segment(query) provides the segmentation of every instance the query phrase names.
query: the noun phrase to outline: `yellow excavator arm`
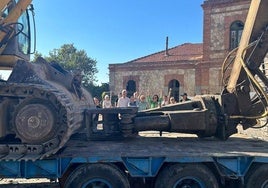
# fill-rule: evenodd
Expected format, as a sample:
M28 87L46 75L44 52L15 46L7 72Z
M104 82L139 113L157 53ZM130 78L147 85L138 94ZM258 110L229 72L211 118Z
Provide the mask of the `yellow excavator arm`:
M16 4L12 9L8 15L1 21L1 24L5 24L13 22L16 22L22 14L27 8L30 4L31 4L32 0L19 0ZM11 1L13 0L1 0L0 4L1 12L2 13L5 8L8 7L9 3L13 2ZM0 39L2 39L1 37Z
M253 62L259 66L262 62L265 55L266 55L267 49L268 44L260 44L263 46L258 46L258 49L255 49L254 54L252 53L252 49L247 49L251 43L261 38L262 32L265 32L265 30L268 25L268 13L267 15L268 1L266 0L252 0L251 4L245 24L245 26L243 32L234 62L228 85L227 84L227 89L230 93L234 92L237 85L238 79L239 81L239 76L241 76L241 70L243 65L241 62L243 59L250 58L250 62L247 63L253 63Z
M19 33L23 31L22 27L23 28L27 26L18 22L19 19L23 14L26 10L29 5L31 4L32 0L17 0L19 1L11 0L1 0L0 3L0 8L1 12L0 19L0 67L3 69L8 68L12 68L15 63L18 59L29 59L29 55L27 54L26 49L23 53L22 50L18 48L22 45L17 41L16 36L20 34ZM28 42L30 42L29 39ZM27 24L29 23L28 21ZM18 25L21 24L20 26ZM9 47L8 49L6 48Z
M229 80L223 80L226 84L222 95L224 108L226 113L230 118L230 119L240 121L244 128L251 127L256 124L256 120L262 118L267 118L268 113L267 109L268 103L268 98L267 93L268 89L267 68L268 64L264 61L267 55L268 47L268 16L267 12L268 8L268 0L252 0L248 13L244 28L238 48L231 52L223 65L224 70L228 70L225 65L232 65L231 71L230 75L222 75Z

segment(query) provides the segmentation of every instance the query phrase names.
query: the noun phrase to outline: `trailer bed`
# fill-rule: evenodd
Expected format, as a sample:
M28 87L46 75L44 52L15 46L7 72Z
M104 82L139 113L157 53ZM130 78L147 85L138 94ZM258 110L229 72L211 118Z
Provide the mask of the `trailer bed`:
M243 135L236 134L225 141L221 141L214 138L200 139L197 137L181 136L177 134L167 137L159 137L154 134L153 137L148 137L146 133L141 135L134 138L129 138L119 141L94 141L72 140L68 142L66 146L57 156L61 158L70 157L108 157L181 157L229 157L236 156L268 157L268 141L250 138ZM152 132L148 134L152 136Z
M150 132L145 132L134 138L129 138L119 141L88 141L84 138L80 136L68 141L67 145L56 154L46 158L33 161L15 160L17 161L8 161L0 160L1 177L10 178L45 178L54 180L63 177L63 179L67 178L69 173L73 171L75 166L88 167L92 165L109 165L113 167L117 164L115 171L119 167L125 169L123 172L127 172L130 178L136 181L138 177L139 182L143 182L144 187L148 186L142 181L145 178L157 178L159 173L168 164L178 164L203 166L204 163L210 168L214 169L223 178L236 179L244 179L252 165L257 163L264 165L268 165L268 143L267 141L250 138L239 134L233 136L225 141L220 141L213 138L201 139L195 136L183 134L164 133L162 138L159 134ZM236 187L236 181L231 182ZM230 187L227 181L226 187ZM36 183L33 187L39 187ZM59 185L53 184L54 188Z

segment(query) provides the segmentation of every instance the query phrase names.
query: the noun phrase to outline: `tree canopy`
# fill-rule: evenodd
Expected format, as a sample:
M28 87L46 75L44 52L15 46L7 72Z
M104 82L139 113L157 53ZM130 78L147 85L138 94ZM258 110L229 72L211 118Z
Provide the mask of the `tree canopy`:
M49 52L49 56L48 57L44 57L48 62L54 61L58 63L64 68L69 71L73 71L77 70L81 71L81 72L83 76L83 80L82 81L84 86L86 86L93 85L93 81L97 81L95 75L98 71L96 65L97 61L89 57L85 51L86 50L79 50L72 44L64 44L58 49L53 49L53 50ZM41 54L37 52L37 53L34 58L36 58L36 56L40 56Z

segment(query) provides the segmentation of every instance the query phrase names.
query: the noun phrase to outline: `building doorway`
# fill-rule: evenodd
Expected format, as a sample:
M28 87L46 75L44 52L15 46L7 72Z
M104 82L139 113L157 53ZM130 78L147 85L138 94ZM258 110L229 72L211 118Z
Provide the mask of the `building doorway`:
M136 93L136 82L133 80L129 80L127 83L126 88L127 92L127 96L129 97L132 96L135 91Z
M170 90L170 97L174 97L177 102L179 101L180 97L179 91L180 85L179 81L175 79L174 79L170 81L168 87L168 93Z

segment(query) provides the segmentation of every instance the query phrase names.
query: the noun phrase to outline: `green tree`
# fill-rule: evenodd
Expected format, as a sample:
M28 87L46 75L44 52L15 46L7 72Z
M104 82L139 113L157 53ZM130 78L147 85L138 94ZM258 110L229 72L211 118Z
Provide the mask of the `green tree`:
M72 44L63 44L59 49L55 49L49 52L49 56L44 58L49 62L54 61L58 63L64 68L69 71L80 70L83 76L83 81L82 81L84 86L89 86L93 84L96 80L96 76L95 75L98 71L96 67L96 65L97 61L88 57L87 53L83 50L79 50Z
M91 94L94 97L96 97L100 99L101 101L102 99L102 93L105 92L109 91L109 84L107 83L103 83L99 86L98 84L97 86L93 84L91 84L85 87Z

